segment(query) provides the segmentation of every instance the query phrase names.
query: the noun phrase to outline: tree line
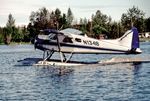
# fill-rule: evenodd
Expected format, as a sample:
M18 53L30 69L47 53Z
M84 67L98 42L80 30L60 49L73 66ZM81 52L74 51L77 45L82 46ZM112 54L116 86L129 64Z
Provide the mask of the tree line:
M32 11L29 17L30 21L28 25L27 26L17 27L15 25L15 20L11 13L8 16L8 20L5 27L0 27L0 43L10 44L10 42L29 42L34 41L34 38L39 34L40 30L47 29L52 29L61 30L69 27L78 29L82 31L91 37L98 38L99 35L102 34L106 35L109 38L114 39L112 38L117 38L123 35L125 31L129 30L130 29L134 26L137 28L140 33L146 32L150 32L150 16L149 18L145 18L145 13L137 7L133 6L133 7L128 9L127 12L123 13L121 17L120 21L117 22L112 20L111 16L106 16L108 15L104 14L99 10L95 11L97 12L90 17L93 19L89 20L86 18L80 18L80 21L75 21L74 16L70 8L68 8L67 14L61 12L61 11L58 7L56 10L52 11L50 11L46 8L45 7L41 8L37 11Z

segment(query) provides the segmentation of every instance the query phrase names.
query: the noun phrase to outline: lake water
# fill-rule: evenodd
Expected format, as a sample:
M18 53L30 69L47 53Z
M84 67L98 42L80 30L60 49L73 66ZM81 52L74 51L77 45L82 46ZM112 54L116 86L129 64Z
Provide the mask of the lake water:
M32 66L32 59L41 58L42 56L42 51L35 51L33 45L15 45L9 46L1 45L0 48L0 101L150 101L150 63L123 63L108 65L89 65L74 67L64 67L42 66ZM107 59L115 57L135 57L140 58L138 57L146 58L150 56L150 42L141 42L141 48L143 51L143 53L139 55L97 55L77 55L73 56L73 60L92 61L97 61L108 58ZM68 71L60 75L60 70ZM54 57L58 57L57 53Z

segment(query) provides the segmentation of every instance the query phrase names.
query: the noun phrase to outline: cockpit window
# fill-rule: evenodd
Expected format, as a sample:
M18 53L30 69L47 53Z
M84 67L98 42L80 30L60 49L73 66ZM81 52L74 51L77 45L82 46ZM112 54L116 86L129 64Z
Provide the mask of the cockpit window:
M80 42L81 42L81 39L77 38L75 38L75 41Z
M49 35L49 39L52 40L56 40L57 39L56 34L50 33Z
M67 37L65 37L63 41L64 42L73 43L71 38Z

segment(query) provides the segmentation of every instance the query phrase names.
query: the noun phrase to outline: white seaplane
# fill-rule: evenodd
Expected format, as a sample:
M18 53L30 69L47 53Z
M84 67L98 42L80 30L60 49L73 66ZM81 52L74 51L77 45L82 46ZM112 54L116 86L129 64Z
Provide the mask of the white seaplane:
M123 36L117 39L100 39L102 40L92 38L85 35L80 31L76 29L68 28L60 31L51 29L47 29L40 31L45 33L46 34L39 35L36 37L34 45L35 45L35 48L40 50L44 51L43 57L43 61L39 61L38 64L39 65L60 65L69 66L80 65L84 64L82 63L71 62L70 60L73 54L138 54L142 53L139 46L139 35L137 29L138 28L133 27L132 29L127 31ZM60 55L60 60L53 60L51 59L52 55L56 52L58 52ZM68 55L68 53L71 54L67 57L65 56L66 52Z

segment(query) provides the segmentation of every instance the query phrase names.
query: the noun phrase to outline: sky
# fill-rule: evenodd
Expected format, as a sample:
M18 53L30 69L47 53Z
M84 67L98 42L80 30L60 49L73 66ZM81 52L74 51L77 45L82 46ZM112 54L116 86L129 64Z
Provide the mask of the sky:
M14 17L16 26L18 26L27 25L29 22L29 17L32 11L38 11L40 8L45 7L50 11L54 10L57 8L59 8L62 12L63 13L67 13L68 8L70 7L73 13L75 20L79 20L81 18L85 18L85 17L90 20L93 13L94 15L98 9L99 10L104 14L111 16L113 21L118 21L121 19L121 15L124 13L128 13L127 12L128 9L133 7L133 6L137 7L141 10L145 12L145 18L150 17L150 0L0 0L0 26L2 27L6 26L7 21L8 19L8 15L11 13L13 16Z

